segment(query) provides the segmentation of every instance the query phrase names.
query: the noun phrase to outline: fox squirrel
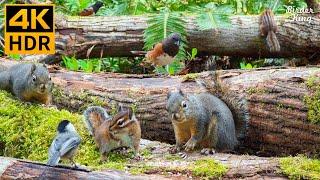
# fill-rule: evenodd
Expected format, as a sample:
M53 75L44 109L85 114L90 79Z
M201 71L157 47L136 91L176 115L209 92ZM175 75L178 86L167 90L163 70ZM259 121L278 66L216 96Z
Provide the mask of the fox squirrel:
M112 150L117 149L121 147L128 147L134 149L134 153L137 154L139 147L141 136L141 130L140 125L133 112L129 109L125 110L120 110L115 116L111 117L102 107L96 106L91 106L85 110L84 115L84 121L90 134L93 136L97 146L101 154L101 159L102 161L106 160L106 154Z
M280 46L279 42L275 33L278 31L278 28L276 23L274 19L274 15L271 9L268 8L261 14L260 19L260 28L261 36L266 36L266 41L269 48L270 52L279 52L280 50Z
M233 117L231 112L225 103L218 98L208 93L192 94L184 94L181 90L178 92L169 92L167 98L168 100L167 105L167 109L171 118L175 134L176 142L176 150L180 151L183 145L184 145L186 151L192 151L194 148L199 147L203 148L200 153L214 153L214 149L221 150L233 150L238 143L235 132L235 127Z
M39 102L47 105L51 104L51 98L52 82L49 73L47 69L44 64L25 63L21 63L8 68L0 67L0 89L9 91L19 98L21 100L31 102Z

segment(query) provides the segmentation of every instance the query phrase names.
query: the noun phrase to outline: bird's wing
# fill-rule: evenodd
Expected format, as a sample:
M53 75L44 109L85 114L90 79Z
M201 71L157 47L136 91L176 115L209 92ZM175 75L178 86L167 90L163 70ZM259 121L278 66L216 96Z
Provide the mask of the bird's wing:
M61 146L60 151L59 149L60 153L60 156L63 156L64 155L72 149L77 147L80 144L81 140L79 137L73 136L75 137L71 137L66 140Z

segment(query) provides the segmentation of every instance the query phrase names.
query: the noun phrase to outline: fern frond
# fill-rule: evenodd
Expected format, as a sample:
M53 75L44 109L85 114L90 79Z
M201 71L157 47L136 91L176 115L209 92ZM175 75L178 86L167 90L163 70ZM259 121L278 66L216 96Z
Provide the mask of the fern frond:
M206 9L199 12L199 14L196 20L197 24L201 31L202 30L212 29L219 28L225 28L230 27L231 23L230 22L230 15L236 10L230 5L223 5L218 7L213 3L209 3L206 7Z
M180 33L182 38L182 41L179 52L176 59L181 60L179 59L184 59L186 56L185 50L187 46L186 45L186 39L185 22L182 18L181 14L176 12L171 12L167 10L163 11L158 14L150 16L147 22L149 26L145 29L144 34L144 38L145 44L143 49L148 50L152 49L155 44L160 42L165 38L172 33Z

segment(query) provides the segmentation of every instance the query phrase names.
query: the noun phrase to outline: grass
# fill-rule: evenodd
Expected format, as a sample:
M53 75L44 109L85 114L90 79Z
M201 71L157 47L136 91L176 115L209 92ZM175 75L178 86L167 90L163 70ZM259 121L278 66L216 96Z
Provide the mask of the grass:
M304 156L298 156L296 157L289 157L281 158L280 161L280 167L282 171L282 173L286 175L291 179L312 179L317 180L315 179L320 179L320 160L318 159L311 159Z

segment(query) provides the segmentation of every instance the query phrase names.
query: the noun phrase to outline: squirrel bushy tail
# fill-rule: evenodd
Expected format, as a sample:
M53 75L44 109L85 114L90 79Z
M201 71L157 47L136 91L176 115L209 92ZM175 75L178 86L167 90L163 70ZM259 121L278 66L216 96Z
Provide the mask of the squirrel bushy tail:
M238 140L241 141L245 138L246 132L248 128L248 124L249 116L248 110L247 99L238 93L237 93L230 91L223 90L219 83L217 79L217 74L215 73L213 74L215 81L213 86L211 81L211 83L209 83L202 79L197 79L196 82L201 86L208 92L212 94L213 94L219 98L225 103L227 104L233 115L234 121L235 121L236 135Z
M91 135L94 135L94 130L98 128L103 122L111 118L111 117L106 111L106 110L101 107L97 106L92 106L88 108L84 111L84 121L88 130Z

